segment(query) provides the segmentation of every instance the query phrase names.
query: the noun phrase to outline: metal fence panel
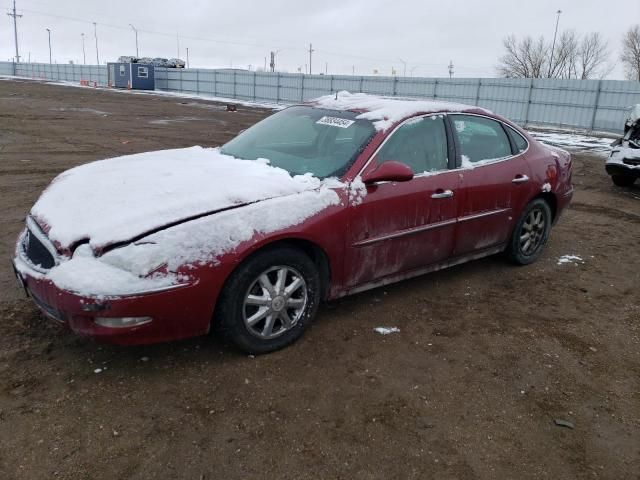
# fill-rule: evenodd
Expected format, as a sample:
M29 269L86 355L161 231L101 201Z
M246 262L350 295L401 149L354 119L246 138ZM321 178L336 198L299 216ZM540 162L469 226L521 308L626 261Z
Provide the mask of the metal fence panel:
M493 111L523 125L538 125L620 133L630 106L640 103L640 82L611 80L468 78L435 78L294 74L221 69L170 69L158 67L155 71L156 89L209 96L270 103L291 104L305 101L342 90L382 95L434 99L476 105ZM107 66L101 65L86 65L0 62L0 75L11 75L56 81L79 82L83 80L103 86L108 84Z

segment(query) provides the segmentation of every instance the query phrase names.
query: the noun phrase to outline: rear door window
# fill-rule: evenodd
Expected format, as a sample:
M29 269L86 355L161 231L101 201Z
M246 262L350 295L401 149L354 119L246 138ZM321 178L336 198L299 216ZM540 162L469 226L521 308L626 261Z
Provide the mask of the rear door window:
M521 153L527 150L528 146L528 142L521 134L511 127L507 127L510 135L516 147L518 153Z
M512 155L511 147L508 136L500 123L491 119L483 117L467 115L451 115L455 133L457 135L463 161L463 165L467 162L473 163L504 158Z

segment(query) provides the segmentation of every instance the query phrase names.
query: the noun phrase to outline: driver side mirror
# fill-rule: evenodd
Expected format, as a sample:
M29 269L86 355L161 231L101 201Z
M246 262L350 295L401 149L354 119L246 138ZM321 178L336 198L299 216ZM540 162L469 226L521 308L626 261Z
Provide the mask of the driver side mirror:
M385 181L396 182L404 182L413 179L414 175L412 169L406 164L396 161L385 161L372 171L364 175L362 179L363 183L367 185Z

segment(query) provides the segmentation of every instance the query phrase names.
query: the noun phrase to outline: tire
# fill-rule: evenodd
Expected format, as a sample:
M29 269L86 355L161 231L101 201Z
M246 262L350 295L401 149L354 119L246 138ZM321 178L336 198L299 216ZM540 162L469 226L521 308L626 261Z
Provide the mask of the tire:
M544 199L538 198L529 203L518 220L506 251L508 258L514 263L520 265L527 265L532 263L538 259L542 253L547 242L551 228L552 220L552 216L550 208L548 204ZM527 240L530 240L530 244L526 244Z
M225 285L218 301L215 320L221 332L240 349L251 354L262 354L278 350L291 344L301 337L308 325L316 315L321 296L321 284L320 275L316 266L310 258L298 249L291 247L276 247L258 252L243 262L231 275Z
M612 180L615 185L621 187L629 187L633 185L636 179L635 177L619 175L612 175Z

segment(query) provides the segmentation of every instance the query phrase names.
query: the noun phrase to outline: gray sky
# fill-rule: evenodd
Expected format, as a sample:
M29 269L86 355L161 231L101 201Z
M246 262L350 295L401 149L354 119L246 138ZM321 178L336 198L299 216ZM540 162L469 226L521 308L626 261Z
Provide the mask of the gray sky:
M600 31L609 42L612 63L617 63L608 78L624 78L619 56L622 33L634 23L640 23L640 0L554 0L521 1L505 0L395 0L342 0L306 1L302 0L226 1L184 0L179 2L162 0L17 0L17 9L23 16L18 22L20 53L24 60L48 61L47 27L52 30L52 46L54 63L83 62L81 33L85 33L87 63L96 63L96 53L92 22L97 22L100 62L113 61L120 55L135 55L135 37L130 22L138 29L140 56L176 57L178 53L176 33L179 35L180 57L185 59L188 46L191 67L263 67L270 50L279 50L276 63L279 70L293 72L309 63L308 44L313 42L313 74L324 70L328 63L328 73L372 74L375 68L382 74L390 74L392 68L403 74L403 58L407 63L407 76L412 71L414 76L447 76L447 65L451 59L455 66L455 77L495 76L495 66L502 51L501 40L509 34L553 37L557 9L561 9L560 30L572 29L578 32ZM2 14L0 34L0 59L7 60L14 56L12 17ZM5 13L9 11L13 0L0 0Z

